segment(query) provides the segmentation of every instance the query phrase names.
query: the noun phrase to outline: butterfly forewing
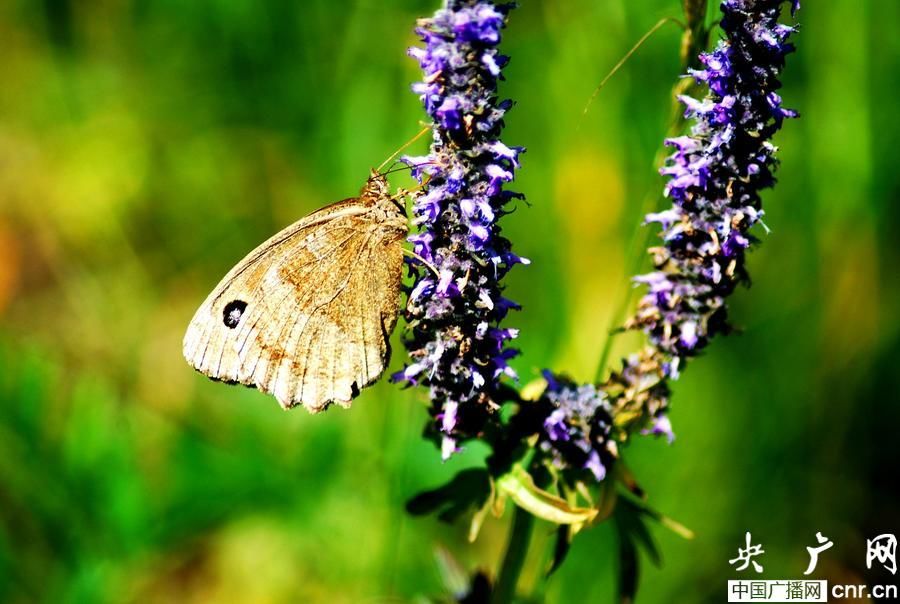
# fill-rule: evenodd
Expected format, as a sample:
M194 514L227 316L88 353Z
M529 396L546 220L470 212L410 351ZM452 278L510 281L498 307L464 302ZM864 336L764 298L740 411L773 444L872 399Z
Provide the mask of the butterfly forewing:
M221 281L194 315L184 339L184 355L191 365L213 379L241 383L274 395L283 407L301 404L314 413L333 403L347 406L360 389L375 381L385 369L389 355L388 338L397 320L402 264L402 242L406 229L405 216L385 198L374 198L364 190L362 197L335 203L287 227L250 253Z

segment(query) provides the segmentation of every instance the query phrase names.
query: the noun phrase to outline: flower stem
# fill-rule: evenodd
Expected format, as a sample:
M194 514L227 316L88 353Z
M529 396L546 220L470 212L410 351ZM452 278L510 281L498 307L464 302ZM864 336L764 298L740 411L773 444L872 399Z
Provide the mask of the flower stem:
M634 289L630 284L623 292L607 327L603 346L595 373L594 381L599 384L605 382L607 375L607 368L613 345L614 338L623 324L631 304ZM637 274L645 256L642 250L646 248L650 240L651 234L644 229L638 227L630 237L626 249L626 257L628 261L628 275ZM659 197L655 192L650 192L640 204L641 215L646 214Z
M524 565L534 523L534 517L527 511L515 506L510 534L503 560L500 569L491 600L492 604L510 604L515 596L519 578Z
M681 71L683 72L689 67L697 65L699 53L705 49L708 43L709 31L704 27L705 3L694 0L686 0L684 4L688 27L684 28L681 50ZM633 287L627 287L610 320L595 373L595 382L601 383L606 379L607 367L613 344L613 339L623 324L632 299ZM682 130L686 121L683 110L677 99L678 95L688 93L695 84L693 78L683 78L676 83L672 91L672 107L667 136L674 136ZM645 256L641 250L645 249L653 237L652 233L640 228L632 233L626 249L626 255L629 265L629 274L637 274ZM640 204L640 216L646 214L659 199L659 193L650 190ZM667 156L666 149L659 149L653 161L654 170L658 170L663 164ZM655 25L654 30L663 24L664 20Z

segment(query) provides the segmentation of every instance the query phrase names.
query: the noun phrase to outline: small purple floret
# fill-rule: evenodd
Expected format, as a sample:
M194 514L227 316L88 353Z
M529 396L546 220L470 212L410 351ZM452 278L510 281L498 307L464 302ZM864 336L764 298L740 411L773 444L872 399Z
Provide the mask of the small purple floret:
M567 378L545 371L544 376L548 385L538 405L547 414L543 424L543 431L538 434L538 447L557 470L576 470L587 469L598 482L606 476L608 466L616 455L616 445L611 438L612 424L612 411L606 394L592 385L578 385Z

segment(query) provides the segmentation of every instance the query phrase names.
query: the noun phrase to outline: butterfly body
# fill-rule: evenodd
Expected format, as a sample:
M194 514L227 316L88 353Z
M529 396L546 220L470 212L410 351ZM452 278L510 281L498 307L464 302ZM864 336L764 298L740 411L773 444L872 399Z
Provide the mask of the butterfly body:
M198 309L187 330L183 344L184 356L195 369L215 380L244 384L274 395L283 408L302 405L311 412L319 412L333 403L347 407L362 388L374 382L386 368L390 352L388 339L397 321L403 262L403 242L409 230L404 208L390 193L384 176L373 173L358 196L331 204L285 228L251 252L228 273Z

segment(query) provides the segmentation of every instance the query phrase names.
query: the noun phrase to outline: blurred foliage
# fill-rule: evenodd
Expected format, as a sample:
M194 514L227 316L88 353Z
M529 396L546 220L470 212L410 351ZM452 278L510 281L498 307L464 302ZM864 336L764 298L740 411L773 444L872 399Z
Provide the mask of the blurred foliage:
M475 545L467 544L468 518L447 525L405 515L404 502L414 493L446 483L459 469L479 465L486 453L475 445L447 465L421 436L423 394L382 383L363 393L351 412L285 413L258 392L215 384L193 373L180 357L180 339L190 314L222 274L258 241L314 208L355 193L371 168L416 132L423 113L407 86L419 73L405 53L415 18L434 11L434 1L218 0L7 0L0 4L0 322L0 600L7 602L343 602L412 600L443 592L440 560L450 555L462 568L494 571L509 519L487 518ZM747 529L765 546L765 577L800 576L816 530L835 540L816 572L832 580L864 583L865 538L900 527L896 471L900 344L900 256L893 227L900 222L900 173L894 168L899 115L888 105L900 89L896 2L838 0L804 6L797 54L789 58L783 97L804 116L783 129L779 187L765 196L770 233L750 262L755 287L735 295L734 315L744 332L716 343L676 384L672 417L679 437L674 446L648 439L630 446L625 455L654 506L696 531L690 542L656 529L662 566L643 571L639 602L721 601L732 558ZM628 243L641 219L641 199L662 189L652 163L667 127L682 35L675 27L661 29L609 83L582 121L581 109L604 73L661 17L681 15L679 0L524 2L511 19L503 49L513 57L502 93L516 99L504 140L529 147L517 186L530 200L505 220L507 232L533 264L510 274L509 296L525 305L508 323L522 328L519 374L529 381L546 365L584 380L592 378L611 315L627 289ZM539 524L523 582L551 602L609 601L616 587L618 543L614 522L578 534L563 566L542 585L556 537L552 525ZM617 338L613 359L636 346L632 335Z

